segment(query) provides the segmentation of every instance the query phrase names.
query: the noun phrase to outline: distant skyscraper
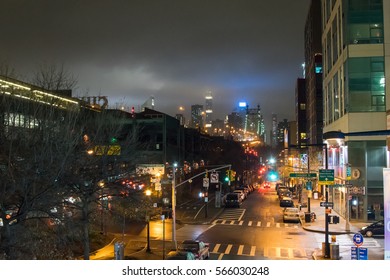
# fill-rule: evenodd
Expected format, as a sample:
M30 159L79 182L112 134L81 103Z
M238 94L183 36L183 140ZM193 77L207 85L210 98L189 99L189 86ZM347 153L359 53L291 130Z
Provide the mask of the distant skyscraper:
M206 96L205 99L205 126L209 128L211 128L212 124L213 103L213 98L211 94L211 91L208 91Z
M192 105L191 108L191 127L194 128L202 128L203 130L203 105Z
M271 141L271 147L276 148L277 146L277 116L276 114L272 114L272 127L271 134L272 132Z
M265 139L265 129L264 120L262 114L261 115L260 105L258 105L257 108L249 108L247 105L245 121L245 126L244 128L245 132L249 132L255 135L264 143Z
M285 137L285 133L288 129L289 131L289 123L286 118L285 120L284 118L283 122L279 122L278 124L277 133L277 147L281 149L283 149L284 145Z
M151 96L149 99L144 102L141 106L141 111L145 111L145 107L146 108L154 110L155 104L155 100L154 96Z
M176 114L175 118L176 116L176 120L177 118L180 122L180 126L181 125L185 126L185 118L183 114Z

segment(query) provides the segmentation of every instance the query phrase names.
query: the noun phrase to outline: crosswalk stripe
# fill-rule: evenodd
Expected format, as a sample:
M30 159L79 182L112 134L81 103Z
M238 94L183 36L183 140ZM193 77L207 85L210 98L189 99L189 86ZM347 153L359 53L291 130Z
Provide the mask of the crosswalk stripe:
M261 226L261 222L259 220L257 223L258 228L259 227Z
M242 225L243 223L243 221L241 221L240 220L239 225Z
M267 223L267 227L270 227L270 224L272 223L268 222Z
M248 224L248 226L252 226L252 221L249 221Z
M213 250L212 252L215 253L217 253L219 249L221 244L216 244L216 245Z
M255 256L255 254L256 246L251 246L250 256Z
M242 255L244 247L244 245L240 245L238 249L237 255Z
M278 227L280 227L280 223L276 223L276 227L280 228Z
M232 244L229 244L226 249L225 252L225 254L229 254L233 246Z

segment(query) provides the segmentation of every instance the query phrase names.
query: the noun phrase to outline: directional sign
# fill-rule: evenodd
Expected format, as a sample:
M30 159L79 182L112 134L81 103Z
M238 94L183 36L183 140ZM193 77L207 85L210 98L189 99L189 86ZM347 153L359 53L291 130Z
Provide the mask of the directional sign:
M203 187L208 188L209 186L209 178L203 178Z
M317 174L315 173L290 173L290 177L293 178L316 178L317 176Z
M333 202L320 202L320 206L323 207L333 207Z
M319 182L317 183L324 185L333 185L334 183L334 169L321 169L323 170L319 170Z
M210 182L213 183L218 183L219 181L219 174L215 172L211 173L210 174Z

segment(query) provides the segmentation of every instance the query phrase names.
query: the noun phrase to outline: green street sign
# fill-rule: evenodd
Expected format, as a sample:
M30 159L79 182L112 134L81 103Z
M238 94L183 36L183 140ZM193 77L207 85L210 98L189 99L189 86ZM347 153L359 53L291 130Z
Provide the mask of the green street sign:
M334 169L327 169L323 170L319 170L319 182L317 183L324 185L333 185L334 183Z
M288 177L295 178L316 178L317 176L317 174L315 173L290 173L290 176Z

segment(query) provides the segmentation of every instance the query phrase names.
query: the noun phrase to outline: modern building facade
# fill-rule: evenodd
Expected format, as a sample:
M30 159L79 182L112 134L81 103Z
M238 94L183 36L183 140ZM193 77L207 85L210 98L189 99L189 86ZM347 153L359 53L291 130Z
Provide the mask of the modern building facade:
M337 0L333 1L321 0L322 20L323 77L324 111L324 139L328 145L329 169L334 169L336 187L330 187L330 195L334 205L334 209L340 214L352 220L380 219L383 214L383 168L389 165L389 153L386 144L386 135L381 135L377 132L387 130L386 118L390 108L390 92L385 82L389 77L390 6L389 1L375 0Z
M307 140L308 144L315 144L322 143L323 125L323 111L322 76L322 56L321 33L321 17L319 16L321 13L321 1L312 0L310 6L305 26L305 42L304 46L305 58L305 69L306 91L306 118Z
M297 80L295 94L295 103L296 101L295 108L296 110L295 115L297 126L297 138L296 136L297 141L296 145L300 146L308 144L307 143L307 131L306 126L307 128L306 115L306 80L303 78L298 78Z

